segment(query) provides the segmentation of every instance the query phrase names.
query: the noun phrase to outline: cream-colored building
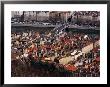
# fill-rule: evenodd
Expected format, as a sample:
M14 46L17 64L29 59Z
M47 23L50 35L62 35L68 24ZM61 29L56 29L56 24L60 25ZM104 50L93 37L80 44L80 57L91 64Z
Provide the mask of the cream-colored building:
M72 15L72 12L68 11L51 11L49 15L50 22L51 21L52 21L55 22L53 21L58 22L67 22L68 18Z

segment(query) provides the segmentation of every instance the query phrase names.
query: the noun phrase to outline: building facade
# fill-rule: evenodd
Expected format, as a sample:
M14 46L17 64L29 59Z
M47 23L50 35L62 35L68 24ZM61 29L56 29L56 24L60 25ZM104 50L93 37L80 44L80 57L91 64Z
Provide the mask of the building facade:
M68 17L69 19L71 16L72 21L78 20L83 22L84 21L99 21L100 19L100 12L90 11L12 11L12 18L17 18L21 20L24 21L29 21L44 22L51 22L55 23L59 22L64 23L68 21ZM21 19L20 18L21 16Z

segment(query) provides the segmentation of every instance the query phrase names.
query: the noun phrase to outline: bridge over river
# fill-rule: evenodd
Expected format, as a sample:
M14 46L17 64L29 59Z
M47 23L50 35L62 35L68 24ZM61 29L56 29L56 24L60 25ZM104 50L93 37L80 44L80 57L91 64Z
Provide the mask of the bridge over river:
M12 27L12 31L19 31L19 30L34 29L35 31L36 29L44 30L44 31L48 29L52 30L53 29L57 28L58 27L62 26L60 23L59 25L53 25L51 24L51 25L43 25L43 24L23 24L23 23L12 23L11 26ZM69 25L69 24L67 25L68 26L68 30L70 30L75 32L83 32L83 33L100 33L100 28L99 27L87 27L87 26ZM44 30L44 29L46 29ZM62 27L63 28L63 27ZM66 28L66 27L65 28Z

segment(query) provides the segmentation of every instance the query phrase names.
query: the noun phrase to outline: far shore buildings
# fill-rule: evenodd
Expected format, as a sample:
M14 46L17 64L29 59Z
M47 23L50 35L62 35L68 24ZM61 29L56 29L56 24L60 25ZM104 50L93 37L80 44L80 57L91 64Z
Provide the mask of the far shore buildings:
M94 14L98 12L94 12L96 11L92 12L94 15L93 14L92 16L90 11L87 11L87 14L85 11L84 13L80 11L12 11L12 18L16 18L21 21L30 21L45 22L67 22L68 18L71 17L73 22L75 19L79 20L83 20L83 19L87 20L98 21L100 20L100 15L96 15ZM97 13L100 14L100 13L101 12Z
M43 22L41 21L46 22L50 22L48 21L52 22L56 22L54 21L59 22L67 22L68 16L69 18L72 12L68 12L64 11L66 12L62 11L23 11L25 12L21 11L13 11L12 13L12 17L15 18L20 18L23 14L24 16L24 21L34 21Z

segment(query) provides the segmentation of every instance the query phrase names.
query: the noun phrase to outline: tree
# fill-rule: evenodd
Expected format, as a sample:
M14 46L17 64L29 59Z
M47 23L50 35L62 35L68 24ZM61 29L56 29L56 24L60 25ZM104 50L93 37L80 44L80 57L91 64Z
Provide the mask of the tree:
M21 22L24 22L24 15L25 11L24 10L21 16Z

